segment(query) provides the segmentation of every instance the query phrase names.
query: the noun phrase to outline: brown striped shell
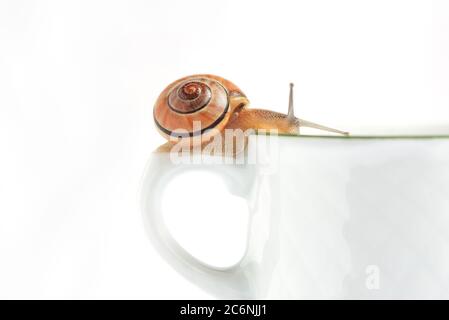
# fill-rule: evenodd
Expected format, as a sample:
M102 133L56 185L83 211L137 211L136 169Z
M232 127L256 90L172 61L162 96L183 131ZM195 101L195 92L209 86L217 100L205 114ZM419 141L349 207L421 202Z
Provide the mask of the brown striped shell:
M222 131L236 107L247 103L246 97L236 85L226 79L213 75L204 74L185 77L174 82L164 89L155 103L153 115L155 123L162 135L168 139L177 140L182 139L186 140L199 135L205 136L209 132L218 132ZM207 136L208 141L212 136ZM208 129L217 129L212 131Z

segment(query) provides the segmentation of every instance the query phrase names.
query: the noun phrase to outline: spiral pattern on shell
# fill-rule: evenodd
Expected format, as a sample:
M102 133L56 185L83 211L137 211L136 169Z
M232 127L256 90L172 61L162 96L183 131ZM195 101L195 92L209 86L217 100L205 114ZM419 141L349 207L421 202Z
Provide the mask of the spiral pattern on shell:
M210 102L212 95L211 89L208 85L203 82L197 81L190 81L181 84L170 93L168 99L168 103L170 108L176 112L186 114L196 112L205 107Z
M159 130L166 136L172 136L180 138L197 136L212 128L220 129L223 128L230 115L230 100L234 97L240 97L244 96L240 89L229 81L217 76L209 75L197 75L183 78L176 81L169 85L160 95L155 105L153 114L155 122Z

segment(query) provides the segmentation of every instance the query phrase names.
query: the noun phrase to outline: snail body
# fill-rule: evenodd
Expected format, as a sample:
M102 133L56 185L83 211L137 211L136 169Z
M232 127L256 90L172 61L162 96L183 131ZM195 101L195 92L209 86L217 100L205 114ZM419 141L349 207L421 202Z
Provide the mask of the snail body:
M208 142L215 136L223 133L225 129L240 129L244 131L249 129L258 130L276 130L281 134L299 134L300 127L310 127L341 134L348 134L341 131L296 118L293 109L293 85L290 86L290 102L288 115L268 110L249 108L249 101L244 93L235 84L221 77L208 74L201 74L182 78L172 83L163 90L155 103L153 115L156 126L161 135L171 142L193 145L204 144Z

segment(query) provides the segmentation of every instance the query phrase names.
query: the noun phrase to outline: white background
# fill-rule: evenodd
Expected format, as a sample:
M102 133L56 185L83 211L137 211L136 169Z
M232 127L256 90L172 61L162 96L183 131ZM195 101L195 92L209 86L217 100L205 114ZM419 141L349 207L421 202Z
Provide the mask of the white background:
M207 298L211 297L175 273L153 250L144 231L138 201L140 180L150 153L163 142L152 123L152 106L162 88L183 75L199 73L213 73L229 79L241 87L255 106L286 112L289 81L295 82L298 115L305 119L344 129L375 126L444 125L449 124L449 2L444 0L308 1L16 1L0 0L0 298ZM172 213L169 221L177 237L199 257L217 265L230 264L243 253L245 203L232 198L219 208L215 205L226 191L216 180L213 189L203 187L209 177L196 176L194 180L183 178L192 188L171 187L179 200L166 201L166 209ZM185 201L198 198L199 210L194 214L183 209Z

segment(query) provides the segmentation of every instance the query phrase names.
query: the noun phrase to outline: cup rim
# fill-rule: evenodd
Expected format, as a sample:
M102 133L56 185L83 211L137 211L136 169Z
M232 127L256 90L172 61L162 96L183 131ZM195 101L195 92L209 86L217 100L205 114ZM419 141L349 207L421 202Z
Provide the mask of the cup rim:
M449 123L436 123L424 125L425 124L397 125L376 125L362 126L338 125L339 128L343 128L350 133L348 136L327 133L318 131L304 132L299 135L293 134L278 134L281 136L296 138L318 138L341 139L349 139L353 140L358 139L436 139L449 139Z
M373 135L372 134L366 135L359 135L361 134L345 136L331 135L312 135L306 134L302 135L284 134L278 134L278 136L283 137L299 139L311 139L309 138L330 139L348 140L365 139L367 140L372 139L383 139L381 140L390 139L398 140L401 139L405 140L416 139L449 139L449 134L403 134Z

